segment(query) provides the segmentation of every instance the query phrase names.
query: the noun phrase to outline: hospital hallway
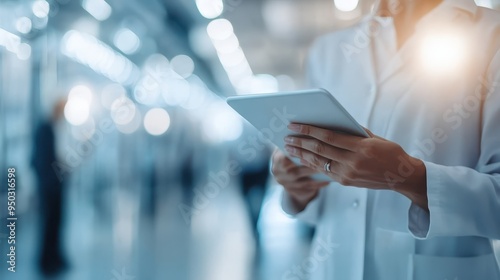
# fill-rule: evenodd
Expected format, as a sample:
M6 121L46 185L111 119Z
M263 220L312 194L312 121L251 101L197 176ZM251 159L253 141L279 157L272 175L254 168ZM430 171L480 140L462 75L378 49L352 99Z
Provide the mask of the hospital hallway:
M257 253L243 201L235 186L229 186L210 202L209 206L194 217L189 227L178 209L181 197L180 188L172 187L156 197L157 206L153 217L148 211L146 205L139 205L135 199L136 195L128 191L118 190L113 194L106 193L95 195L74 188L69 191L64 214L64 250L69 263L67 271L58 277L44 277L39 274L36 257L38 253L39 221L35 212L30 211L19 216L17 271L14 278L11 273L4 269L0 271L0 279L60 279L65 280L110 279L114 280L169 279L182 280L186 279L207 280L253 280L282 279L284 274L307 259L309 246L303 230L304 226L286 217L279 208L279 189L275 186L268 191L260 222L262 247L261 252ZM255 253L260 255L256 268L253 259Z
M500 229L497 217L500 207L499 93L500 78L499 23L500 0L395 1L365 0L0 0L0 280L296 280L339 279L400 280L413 272L444 273L413 280L453 280L445 269L475 271L463 262L488 273L476 258L488 258L488 267L500 274L494 262L500 255ZM431 17L429 29L411 31L426 15ZM412 256L427 268L413 269L413 263L394 264ZM373 198L365 189L374 189L383 199ZM453 17L453 25L438 16L442 13ZM364 128L381 137L359 138L368 135ZM477 12L478 23L466 19ZM290 199L281 204L285 188ZM444 208L435 211L433 202Z

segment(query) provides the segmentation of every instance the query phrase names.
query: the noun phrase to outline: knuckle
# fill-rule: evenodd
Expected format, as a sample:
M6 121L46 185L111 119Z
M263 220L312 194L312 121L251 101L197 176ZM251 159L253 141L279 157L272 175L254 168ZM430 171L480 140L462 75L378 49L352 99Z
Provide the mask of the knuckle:
M277 166L277 165L276 161L272 166L271 171L273 175L275 175L279 174L279 170Z
M302 126L302 133L306 135L308 135L312 132L311 131L309 126L304 126L306 125Z
M360 152L364 155L368 157L374 157L375 155L375 147L371 142L367 141L365 142L361 142L363 143L360 148Z
M311 161L312 164L316 166L319 166L321 164L320 160L318 156L312 156Z
M357 172L355 170L351 169L352 170L349 170L345 172L343 177L346 179L351 181L357 177Z
M335 143L334 134L328 131L326 132L324 132L323 137L327 143L333 143L331 144Z
M350 185L351 181L350 179L343 176L339 178L339 183L342 185L346 186Z
M319 154L323 154L325 150L325 145L322 143L318 141L315 141L312 148L314 152Z
M350 173L354 172L354 170L358 170L362 169L363 165L363 160L357 159L357 158L352 161L351 166L354 169L349 172Z
M295 178L299 176L299 169L295 168L293 169L288 170L288 175L289 175Z
M284 154L278 151L274 152L272 156L272 161L274 167L276 165L283 161L284 157L285 157Z

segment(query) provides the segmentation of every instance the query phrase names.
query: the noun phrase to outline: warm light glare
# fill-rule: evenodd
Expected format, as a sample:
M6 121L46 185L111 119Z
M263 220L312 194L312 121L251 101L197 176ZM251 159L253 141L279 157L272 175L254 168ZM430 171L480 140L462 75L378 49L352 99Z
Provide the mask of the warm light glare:
M420 53L420 57L423 69L427 73L438 74L442 73L447 74L460 68L465 58L466 46L465 41L461 36L453 34L441 34L437 35L433 35L423 38Z
M335 7L339 10L345 12L349 12L354 11L357 7L359 3L359 0L334 0Z
M222 0L196 0L196 4L199 11L202 16L208 19L212 19L217 17L221 15L224 9L224 4Z
M146 131L150 134L156 136L163 134L167 131L170 125L170 117L168 113L164 109L160 108L154 108L149 110L146 114L144 118L144 126Z

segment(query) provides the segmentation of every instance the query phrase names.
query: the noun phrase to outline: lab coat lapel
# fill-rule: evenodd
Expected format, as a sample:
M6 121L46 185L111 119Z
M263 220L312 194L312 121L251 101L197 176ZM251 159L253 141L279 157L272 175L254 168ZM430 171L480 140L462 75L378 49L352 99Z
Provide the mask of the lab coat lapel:
M379 81L379 85L384 83L402 70L402 68L411 62L411 52L415 52L415 48L416 42L415 36L413 36L406 41L406 42L387 65L388 66L381 68L385 70L383 70L380 76ZM378 63L383 63L382 61Z

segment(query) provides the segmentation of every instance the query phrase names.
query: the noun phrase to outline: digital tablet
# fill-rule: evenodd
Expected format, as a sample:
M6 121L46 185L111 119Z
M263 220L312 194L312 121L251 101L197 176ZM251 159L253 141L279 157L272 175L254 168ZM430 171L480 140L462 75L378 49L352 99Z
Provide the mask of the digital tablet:
M258 130L261 138L265 138L276 145L280 149L284 151L285 144L284 139L287 135L294 134L286 127L291 123L297 123L306 124L354 135L364 137L369 137L365 130L329 92L323 89L313 89L310 90L253 95L245 95L235 96L227 98L227 103L239 114ZM293 160L298 164L298 159ZM326 176L321 176L323 180Z

